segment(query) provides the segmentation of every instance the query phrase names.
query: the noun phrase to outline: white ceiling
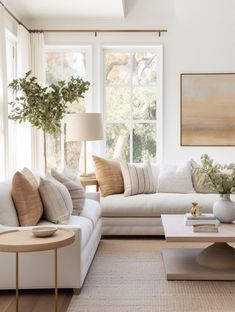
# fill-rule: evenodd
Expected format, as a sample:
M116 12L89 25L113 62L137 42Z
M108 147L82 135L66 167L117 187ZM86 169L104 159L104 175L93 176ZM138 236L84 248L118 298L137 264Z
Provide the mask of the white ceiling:
M1 0L8 9L18 18L22 20L23 22L29 20L47 19L50 18L51 20L66 19L116 19L120 19L125 17L125 0Z

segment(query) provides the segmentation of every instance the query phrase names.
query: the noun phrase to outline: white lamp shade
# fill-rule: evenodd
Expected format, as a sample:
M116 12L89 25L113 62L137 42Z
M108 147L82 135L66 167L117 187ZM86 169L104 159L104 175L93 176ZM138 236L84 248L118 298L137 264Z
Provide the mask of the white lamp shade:
M74 114L70 114L65 117L66 127L66 140L69 141L90 141L101 140L104 138L103 131L102 114L98 113L78 113Z

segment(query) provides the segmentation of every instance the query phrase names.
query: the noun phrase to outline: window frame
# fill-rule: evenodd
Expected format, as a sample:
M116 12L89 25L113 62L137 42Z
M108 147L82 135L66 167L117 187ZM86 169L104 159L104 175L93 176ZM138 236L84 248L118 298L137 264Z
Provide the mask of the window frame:
M130 162L133 162L133 137L132 132L134 124L148 123L149 124L156 124L156 162L161 162L163 155L163 101L163 44L154 44L101 44L101 72L102 86L101 103L102 111L104 118L104 135L103 154L106 158L106 131L105 131L107 124L125 124L129 123L130 145ZM147 51L153 52L151 51L158 53L157 64L158 71L157 71L159 83L156 84L155 89L156 87L156 120L136 120L132 118L132 109L131 112L131 120L113 121L111 122L107 121L106 102L106 80L105 76L106 72L105 59L105 52L121 52L125 53ZM118 85L118 87L129 86L131 89L131 97L133 93L133 87L137 86L140 87L154 87L150 85L133 85L132 80L130 84ZM110 87L115 87L115 85L110 85ZM131 72L131 78L133 73Z
M46 53L48 52L63 53L73 53L80 52L85 54L86 74L85 80L91 81L91 85L89 89L86 94L85 98L86 104L85 108L86 112L92 112L93 110L93 85L92 81L93 73L93 48L92 44L88 44L78 43L79 44L67 45L63 45L45 44L44 49L44 63L45 65L44 80L46 84ZM64 145L64 130L63 121L62 119L61 136L61 168L59 169L63 169L65 164L65 160L64 158L65 154ZM91 155L93 151L92 150L90 145L88 141L87 148L87 155ZM90 167L89 165L88 163L88 167Z

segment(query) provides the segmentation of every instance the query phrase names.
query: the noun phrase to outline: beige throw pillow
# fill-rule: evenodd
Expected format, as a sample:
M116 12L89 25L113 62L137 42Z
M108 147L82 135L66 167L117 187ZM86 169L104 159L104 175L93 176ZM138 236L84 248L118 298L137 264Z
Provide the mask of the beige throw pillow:
M191 169L191 164L190 160L185 162L178 165L166 164L162 164L160 167L160 173L158 179L158 192L161 193L193 193L195 192L192 184Z
M38 189L39 185L39 183L38 183L36 178L32 172L26 167L25 166L21 172L34 187Z
M121 170L119 162L114 160L107 160L103 158L96 156L92 155L95 166L95 168L96 178L97 178L100 190L101 193L104 197L109 195L119 193L123 193L124 191L124 184Z
M156 186L154 182L154 178L152 172L151 165L149 161L147 161L142 164L129 164L123 161L120 161L122 174L123 175L125 192L124 191L124 196L129 196L137 194L145 193L146 194L151 193L155 193L156 191Z
M72 201L69 193L66 187L62 184L53 178L52 176L48 175L45 179L41 177L40 182L39 191L41 196L44 208L44 213L47 220L54 223L59 224L67 224L69 221L71 213L72 215L73 208Z
M15 204L16 209L18 216L19 222L21 226L33 226L37 224L41 217L43 212L43 207L40 196L38 191L37 182L35 185L35 179L32 173L28 169L23 171L25 173L18 172L17 171L13 177L12 184L12 197Z
M68 190L72 200L73 206L73 215L80 215L81 212L85 201L85 193L84 189L81 184L79 179L73 180L60 173L53 169L51 171L51 175L58 181L64 185L67 189Z

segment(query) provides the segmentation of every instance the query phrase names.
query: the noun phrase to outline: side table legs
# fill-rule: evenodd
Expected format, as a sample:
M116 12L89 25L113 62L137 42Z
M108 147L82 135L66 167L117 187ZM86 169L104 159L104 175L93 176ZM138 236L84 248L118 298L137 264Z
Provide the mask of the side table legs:
M16 253L16 312L18 312L19 306L19 255L17 251Z
M58 270L57 255L57 249L55 249L54 252L54 269L55 285L55 312L57 312L58 304Z
M58 308L58 268L57 253L57 249L54 249L54 274L55 292L55 312L57 312ZM16 312L20 311L19 310L19 254L20 253L16 252Z

